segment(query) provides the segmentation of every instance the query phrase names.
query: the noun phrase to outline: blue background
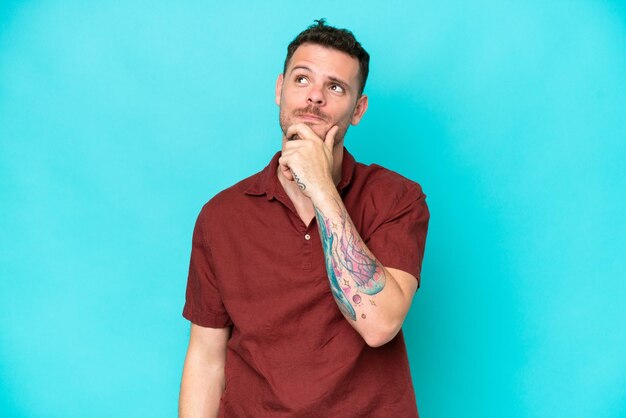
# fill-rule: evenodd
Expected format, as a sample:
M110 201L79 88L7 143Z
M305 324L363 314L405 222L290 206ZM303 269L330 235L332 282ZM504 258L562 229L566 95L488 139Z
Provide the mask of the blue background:
M273 91L289 41L317 17L353 30L372 56L368 93L371 105L362 123L347 134L346 145L360 161L379 163L421 183L428 196L431 218L422 282L405 327L419 409L423 417L626 417L626 269L625 265L626 5L617 1L536 1L295 2L111 1L4 1L0 5L0 410L2 417L174 417L189 325L181 316L193 225L201 205L220 190L261 169L281 144Z

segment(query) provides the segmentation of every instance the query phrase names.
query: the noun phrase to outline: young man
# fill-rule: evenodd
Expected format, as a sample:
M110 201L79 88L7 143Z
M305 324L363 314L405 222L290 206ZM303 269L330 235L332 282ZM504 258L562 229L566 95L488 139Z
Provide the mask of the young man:
M357 125L368 107L368 97L362 93L368 74L369 56L349 31L326 26L322 19L297 36L289 46L283 73L277 78L276 101L280 108L282 148L264 170L219 193L203 207L195 226L184 316L192 322L190 340L181 384L180 416L273 417L416 417L417 411L401 327L418 286L429 215L420 185L379 166L358 164L344 147L344 137L350 124Z

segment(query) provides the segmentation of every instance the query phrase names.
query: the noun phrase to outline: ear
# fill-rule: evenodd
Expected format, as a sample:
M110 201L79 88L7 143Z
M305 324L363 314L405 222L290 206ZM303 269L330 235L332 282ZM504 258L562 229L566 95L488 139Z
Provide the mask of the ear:
M360 121L368 107L368 97L365 95L361 95L357 101L350 123L353 125L357 125Z
M283 74L279 74L279 75L276 82L275 101L276 105L280 105L280 100L282 91L283 79Z

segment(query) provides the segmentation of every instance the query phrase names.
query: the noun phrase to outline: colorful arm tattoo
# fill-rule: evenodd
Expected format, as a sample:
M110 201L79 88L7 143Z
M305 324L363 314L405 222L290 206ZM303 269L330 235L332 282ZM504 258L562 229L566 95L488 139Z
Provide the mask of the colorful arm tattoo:
M356 313L348 298L351 289L349 285L351 280L356 286L357 291L369 295L373 295L379 292L384 288L386 279L383 267L370 252L356 232L353 224L349 219L346 210L341 206L340 226L338 226L322 213L316 206L315 211L318 222L325 258L327 271L333 295L340 309L344 315L356 321ZM362 299L356 293L353 298L356 304ZM345 274L346 278L343 281L344 287L341 286L340 281Z

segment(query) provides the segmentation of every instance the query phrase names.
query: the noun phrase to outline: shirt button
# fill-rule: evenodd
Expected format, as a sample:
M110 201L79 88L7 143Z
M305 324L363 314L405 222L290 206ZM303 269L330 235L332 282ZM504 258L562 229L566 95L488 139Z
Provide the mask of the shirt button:
M307 240L311 240L309 239L311 238L309 234L307 234L303 237Z

